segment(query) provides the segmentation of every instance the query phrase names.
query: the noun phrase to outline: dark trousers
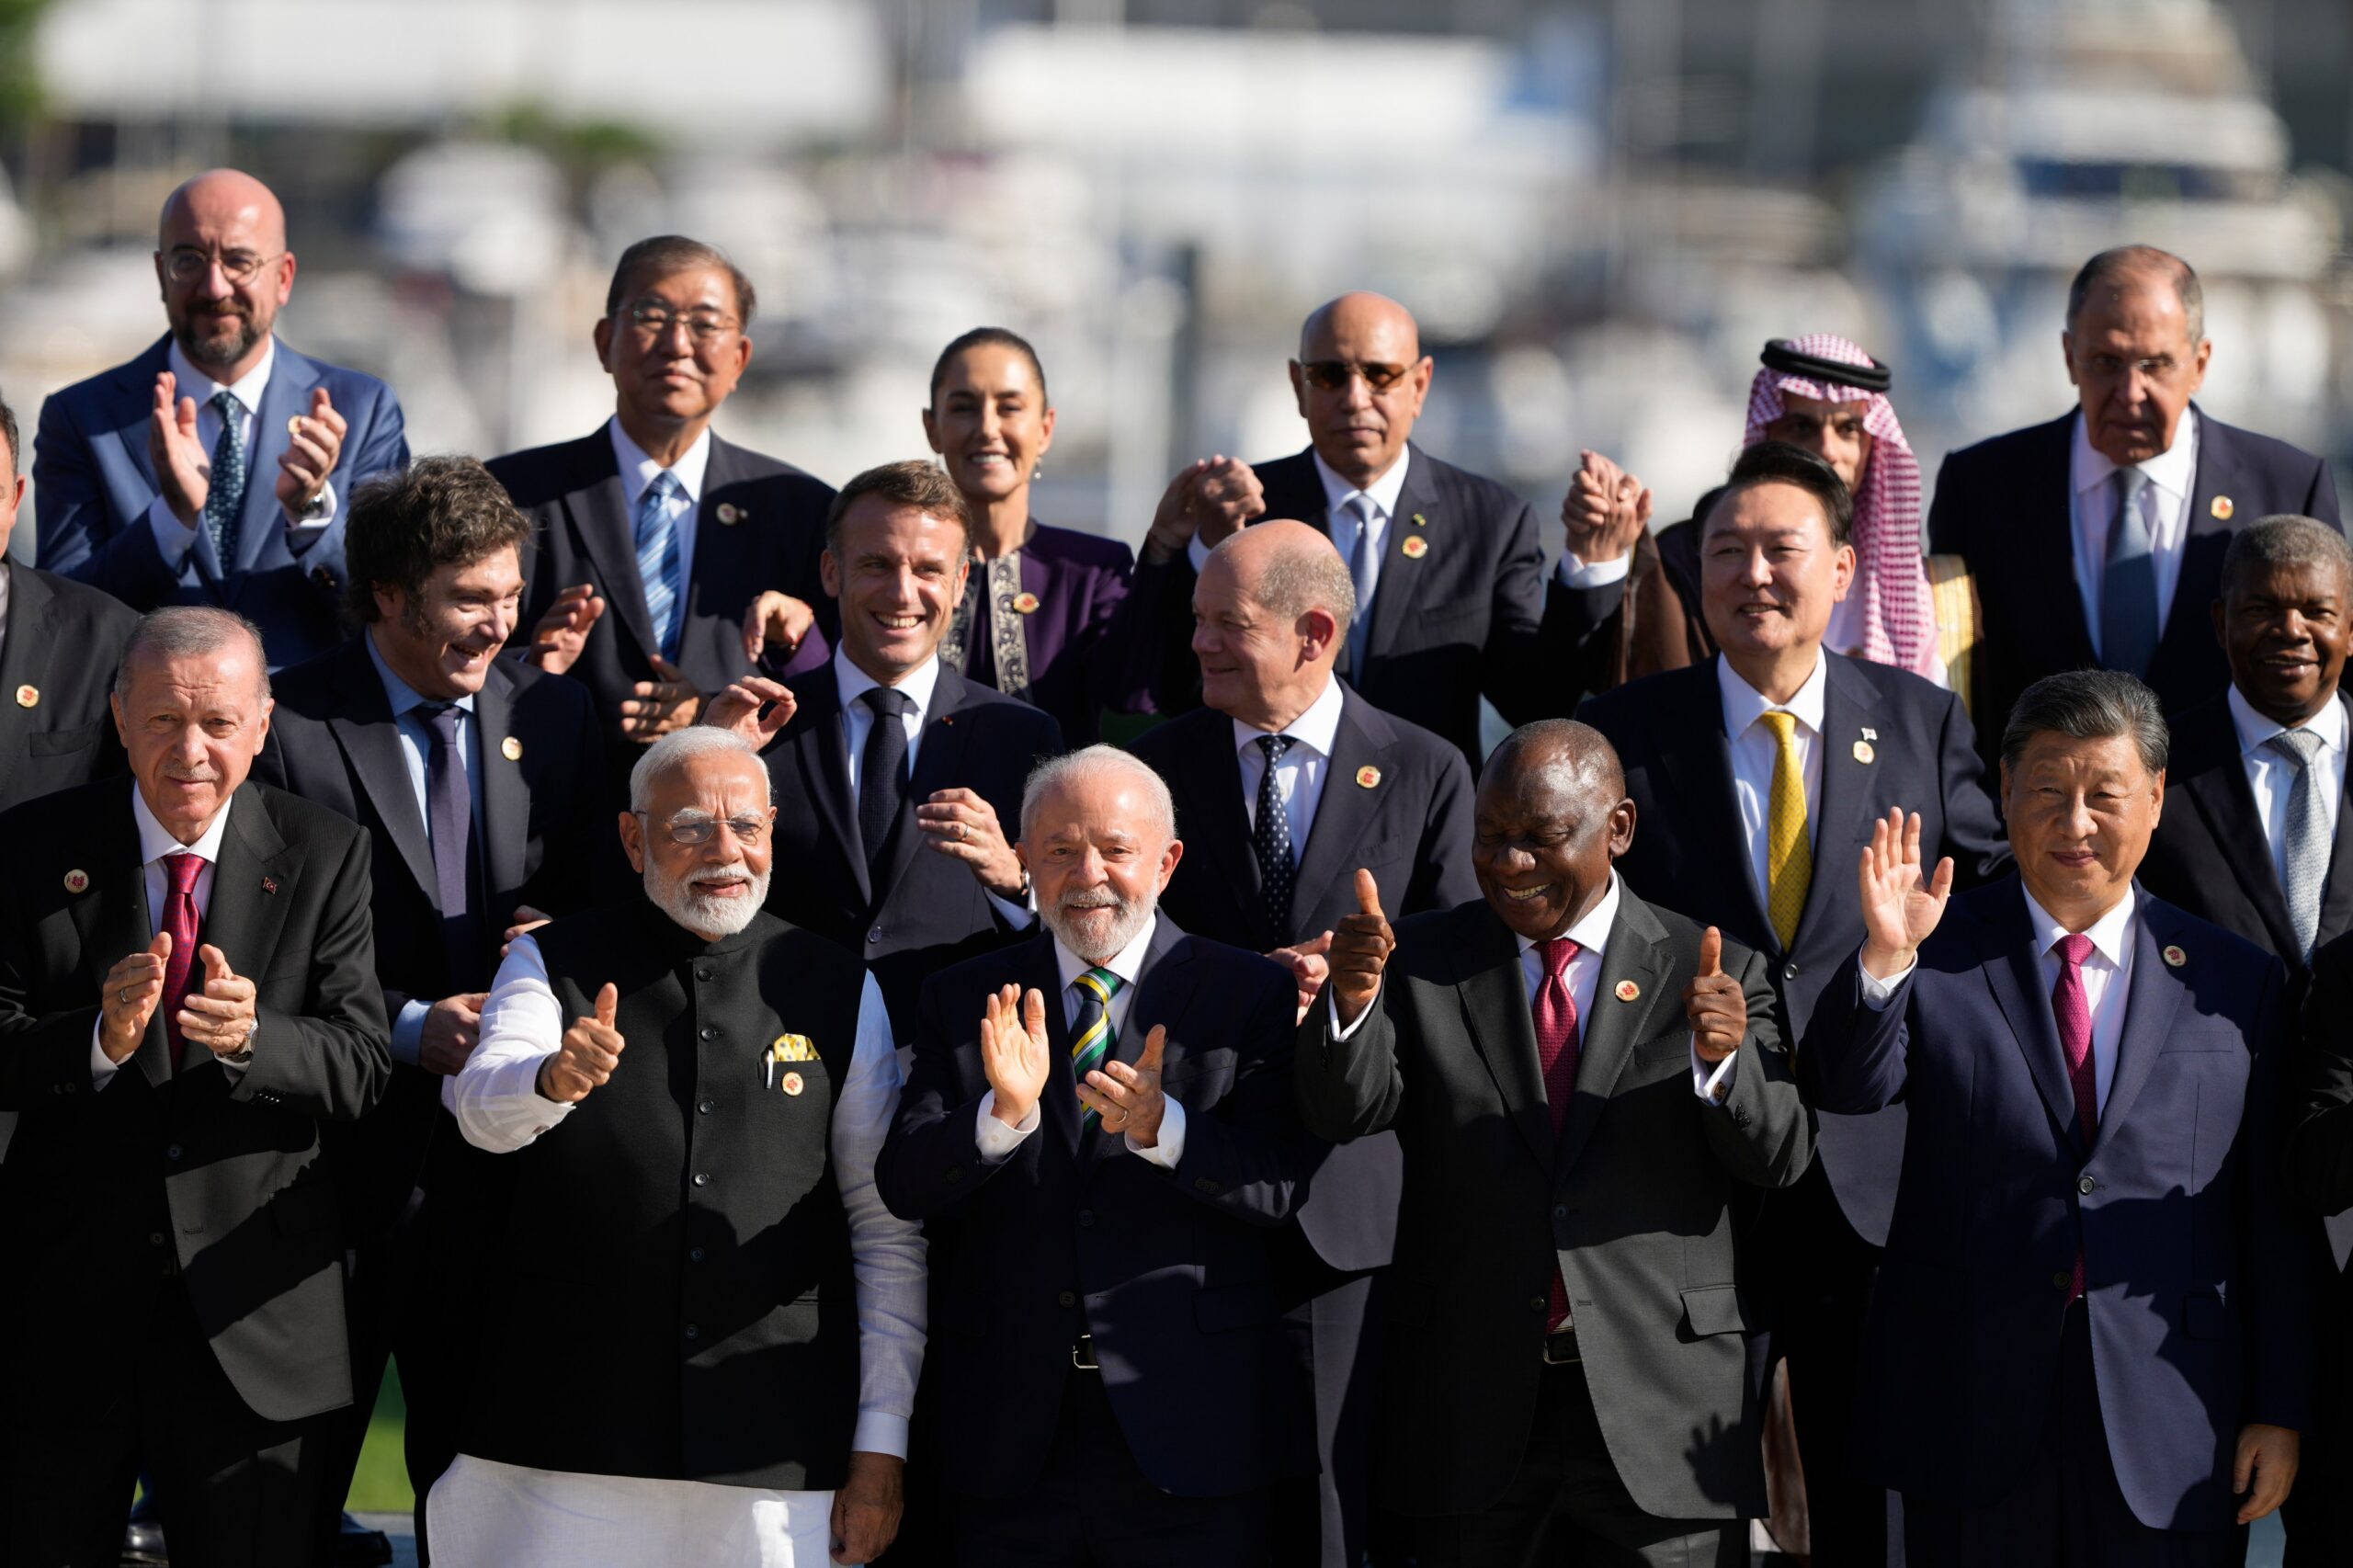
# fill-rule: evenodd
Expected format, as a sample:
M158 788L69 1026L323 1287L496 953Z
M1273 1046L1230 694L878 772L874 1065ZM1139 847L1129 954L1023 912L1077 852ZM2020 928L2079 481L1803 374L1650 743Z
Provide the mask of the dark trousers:
M1344 1273L1324 1263L1294 1223L1279 1234L1278 1276L1290 1341L1313 1389L1319 1475L1280 1484L1275 1506L1276 1561L1289 1568L1357 1568L1365 1562L1370 1532L1372 1407L1379 1356L1381 1314L1386 1272Z
M1842 1211L1819 1159L1798 1184L1768 1199L1762 1253L1773 1260L1774 1291L1773 1348L1789 1363L1790 1408L1803 1471L1813 1568L1904 1568L1902 1503L1894 1493L1852 1478L1849 1445L1865 1320L1880 1253L1854 1231Z
M1748 1560L1745 1520L1662 1518L1641 1510L1620 1479L1599 1426L1582 1364L1545 1367L1529 1440L1518 1471L1501 1499L1479 1514L1401 1519L1401 1562L1414 1568L1743 1568Z
M299 1568L314 1561L313 1513L321 1478L321 1417L281 1424L252 1413L222 1372L176 1277L163 1282L144 1323L133 1333L74 1353L61 1351L22 1367L11 1407L5 1476L9 1568L112 1568L120 1559L134 1481L143 1464L170 1501L167 1541L175 1568Z
M1154 1486L1138 1467L1118 1424L1099 1373L1074 1369L1066 1378L1060 1416L1049 1457L1038 1484L1020 1498L953 1497L957 1563L966 1568L1272 1568L1269 1494L1265 1491L1223 1497L1176 1497Z
M2340 1330L2332 1329L2322 1334L2318 1429L2302 1435L2299 1470L2291 1494L2281 1510L2287 1539L2285 1568L2341 1568L2353 1562L2353 1347L2347 1345ZM2325 1282L2322 1322L2331 1324L2353 1324L2353 1275L2336 1268Z
M2174 1531L2149 1527L2135 1517L2117 1479L2098 1401L2086 1307L2079 1301L2067 1311L2052 1411L2022 1482L2008 1496L1983 1507L1940 1504L1912 1495L1905 1498L1906 1547L1914 1568L1972 1568L1995 1562L2010 1568L2234 1568L2245 1560L2245 1531L2233 1527L2211 1531Z

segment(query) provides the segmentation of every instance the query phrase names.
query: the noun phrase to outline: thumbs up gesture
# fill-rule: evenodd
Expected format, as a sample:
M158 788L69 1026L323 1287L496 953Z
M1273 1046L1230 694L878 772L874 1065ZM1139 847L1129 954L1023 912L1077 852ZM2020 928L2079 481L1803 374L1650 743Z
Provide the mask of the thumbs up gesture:
M1683 997L1697 1054L1708 1063L1719 1062L1737 1050L1745 1035L1747 1014L1745 998L1738 980L1724 973L1722 965L1722 938L1718 928L1710 926L1702 934L1698 971L1684 988Z
M538 1077L538 1092L545 1098L562 1103L575 1103L585 1097L591 1089L607 1082L615 1069L625 1042L615 1026L618 998L616 986L608 982L601 987L596 999L594 1017L577 1017L563 1037L558 1051L543 1060Z
M203 1045L221 1057L237 1056L248 1047L256 1024L256 989L253 981L234 974L220 949L208 943L198 949L205 978L200 992L192 986L176 1017L184 1040Z
M1115 1061L1107 1062L1103 1068L1089 1073L1077 1092L1082 1105L1097 1112L1107 1131L1124 1134L1137 1148L1154 1148L1166 1105L1160 1084L1166 1033L1165 1026L1154 1025L1135 1065Z
M1382 912L1375 879L1368 869L1358 868L1355 880L1358 912L1340 918L1332 935L1328 959L1331 988L1343 1028L1354 1025L1379 993L1382 971L1394 945L1393 933Z

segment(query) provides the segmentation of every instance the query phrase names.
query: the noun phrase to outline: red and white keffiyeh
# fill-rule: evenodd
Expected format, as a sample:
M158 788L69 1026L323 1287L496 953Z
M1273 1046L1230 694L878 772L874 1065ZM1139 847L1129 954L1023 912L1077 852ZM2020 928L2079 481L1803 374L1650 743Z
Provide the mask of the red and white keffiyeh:
M1767 427L1785 413L1784 393L1835 403L1865 402L1864 426L1875 442L1856 496L1851 539L1858 559L1851 596L1857 602L1865 658L1933 679L1938 665L1938 631L1923 561L1919 466L1885 394L1763 368L1752 381L1744 446L1765 440ZM1858 345L1835 335L1813 335L1792 340L1790 347L1806 356L1863 367L1876 363Z

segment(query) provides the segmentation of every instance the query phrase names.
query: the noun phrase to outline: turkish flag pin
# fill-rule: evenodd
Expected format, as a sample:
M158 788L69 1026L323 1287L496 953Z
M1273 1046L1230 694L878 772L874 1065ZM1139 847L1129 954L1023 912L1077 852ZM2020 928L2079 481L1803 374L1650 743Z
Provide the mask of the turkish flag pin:
M278 886L274 878L266 875L262 880L261 885L265 893L274 895L278 890Z

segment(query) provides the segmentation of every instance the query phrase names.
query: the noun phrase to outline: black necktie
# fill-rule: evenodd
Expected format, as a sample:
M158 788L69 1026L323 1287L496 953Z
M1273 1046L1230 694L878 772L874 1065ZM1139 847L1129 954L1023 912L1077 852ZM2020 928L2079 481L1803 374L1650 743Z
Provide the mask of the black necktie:
M1252 838L1261 874L1262 901L1270 931L1279 944L1289 940L1293 891L1294 870L1286 805L1277 779L1277 766L1294 740L1286 734L1259 735L1256 741L1265 756L1265 766L1257 790L1256 818Z
M898 823L907 787L907 739L902 717L911 705L909 699L895 688L877 686L861 694L860 699L874 713L862 750L858 805L858 825L871 881L878 898L891 837Z
M433 737L426 762L427 825L435 869L436 892L450 984L459 990L468 988L476 976L480 957L472 897L473 825L469 776L458 745L459 727L464 715L453 703L419 705Z

